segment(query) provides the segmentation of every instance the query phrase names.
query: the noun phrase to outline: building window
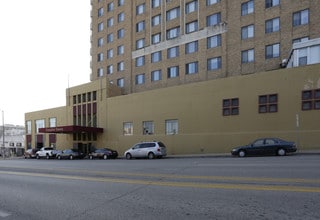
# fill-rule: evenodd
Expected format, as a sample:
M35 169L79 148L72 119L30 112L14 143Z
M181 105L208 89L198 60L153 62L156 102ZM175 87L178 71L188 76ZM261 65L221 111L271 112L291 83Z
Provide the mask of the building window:
M98 41L98 47L102 47L103 46L103 42L104 42L103 38L99 38Z
M242 27L241 32L241 36L243 40L246 39L255 37L254 36L254 25L250 25L248 26Z
M99 62L103 61L103 53L98 53L97 58L98 63Z
M268 8L276 6L280 4L280 0L265 0L265 7Z
M176 57L180 56L179 55L179 46L175 46L177 47L168 48L167 53L167 57L168 59Z
M297 38L292 40L293 45L295 43L301 42L305 42L309 40L309 37L304 37L300 38Z
M178 37L180 34L180 27L177 27L167 30L167 40L173 39Z
M222 64L221 63L221 57L214 57L216 58L211 58L207 60L207 69L208 71L212 71L216 70L221 69Z
M221 34L210 37L207 38L207 48L210 49L208 48L212 48L216 47L221 46L221 35L219 35Z
M198 1L196 0L193 1L186 4L185 13L188 14L193 12L197 10L198 6Z
M104 75L103 71L104 72L103 68L98 68L97 73L98 77L102 77Z
M152 71L151 74L151 81L158 81L162 79L162 75L161 70L154 70L156 71Z
M112 17L108 19L107 22L107 27L112 27L114 23L114 21L113 17Z
M171 66L173 67L169 67L167 70L167 74L168 78L174 78L179 76L179 66Z
M123 125L123 134L126 135L133 135L133 123L131 122L124 122Z
M144 13L145 11L145 4L143 4L145 3L141 4L137 6L136 7L136 15L139 15Z
M57 123L57 119L55 117L53 118L49 118L49 127L56 127L57 126L56 121Z
M136 62L135 63L136 67L140 67L144 65L145 63L145 56L141 56L136 58Z
M109 59L113 57L113 49L109 49L108 51L107 49L107 58Z
M170 119L172 120L167 120L165 121L166 127L166 135L173 135L178 134L178 120L176 119Z
M278 18L272 18L274 19L267 20L265 23L265 33L267 33L278 32L280 29L280 19Z
M107 35L107 43L109 43L113 42L113 33L111 33Z
M32 121L28 120L30 121L26 121L26 132L27 134L31 134L32 132Z
M118 0L118 6L123 6L125 1L126 0Z
M160 24L161 20L161 15L157 15L152 17L152 21L150 22L152 22L152 26L156 26Z
M180 15L180 7L176 7L178 8L174 8L166 12L166 19L167 21L172 20L179 17Z
M213 14L206 17L206 22L207 26L211 26L219 24L221 21L221 13L215 13L217 14Z
M120 39L124 37L124 29L120 29L119 31L118 29L117 35L118 39Z
M136 41L136 49L140 49L144 47L145 43L145 39L143 38Z
M223 116L238 115L239 115L239 98L234 98L230 99L223 99L223 111L222 109Z
M140 32L145 30L145 21L141 21L137 23L136 26L136 32Z
M98 11L98 17L99 17L103 16L104 12L104 9L103 8L99 8Z
M198 21L195 21L191 22L187 24L186 25L186 32L187 34L190 33L194 32L198 30Z
M124 86L124 78L119 78L121 79L117 79L117 86L121 88L125 87Z
M248 50L242 51L241 53L242 63L247 63L254 62L254 49L250 49Z
M295 26L304 25L309 23L309 9L305 9L307 10L304 10L293 13L293 26Z
M117 71L119 72L124 71L124 62L122 61L118 63L117 66Z
M103 26L104 28L103 22L102 22L98 24L98 32L104 31L103 30Z
M154 122L152 121L144 121L143 124L143 135L149 135L154 134Z
M273 113L278 111L278 95L276 94L272 94L268 95L260 95L259 98L259 113Z
M298 65L301 66L307 65L308 61L308 55L307 57L308 49L306 48L302 48L304 49L300 49L298 55Z
M242 16L253 13L254 11L254 2L253 0L249 0L251 1L246 2L241 5L241 14Z
M198 51L198 41L192 41L194 42L187 43L185 46L185 53L188 54L193 53Z
M112 74L113 72L113 65L111 64L112 65L108 65L107 68L107 74Z
M35 120L35 125L36 133L39 133L39 129L41 128L45 128L45 120L43 119L38 119L40 120Z
M117 48L117 55L121 55L124 54L124 45L119 45Z
M152 8L155 8L160 6L161 2L161 0L152 0Z
M207 6L210 5L212 5L220 2L220 0L206 0Z
M151 54L151 62L153 63L160 62L162 57L162 55L161 51L157 51L159 52L155 52Z
M118 23L123 22L125 18L125 16L124 12L122 12L118 14Z
M313 90L308 90L302 91L302 110L320 110L320 89L317 89Z
M161 39L161 35L162 34L158 33L151 36L151 42L152 44L156 44L160 43Z
M280 45L278 42L277 44L269 45L267 45L265 49L266 52L265 57L266 55L266 59L275 58L280 56Z
M107 5L108 12L113 11L114 7L114 3L112 2Z
M136 75L135 79L135 83L136 85L140 85L145 83L145 74L140 74Z
M187 63L186 66L186 74L193 74L198 73L198 62L190 62L192 63Z

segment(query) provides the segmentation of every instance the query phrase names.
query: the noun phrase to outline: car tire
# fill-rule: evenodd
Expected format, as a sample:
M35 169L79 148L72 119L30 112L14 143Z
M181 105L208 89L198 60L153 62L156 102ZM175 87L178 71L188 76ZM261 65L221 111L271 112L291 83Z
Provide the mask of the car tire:
M40 157L37 153L36 158L36 159L40 159Z
M75 159L74 158L73 155L70 155L69 158L71 160Z
M103 159L106 160L108 159L108 156L107 155L103 155Z
M245 157L246 156L246 152L244 150L240 150L238 154L240 158L241 157Z
M90 160L93 160L93 156L91 154L89 157Z
M286 153L285 149L281 148L280 147L277 151L277 155L280 156L285 156L286 154Z
M57 157L58 160L61 160L61 156L59 154Z
M150 152L148 155L148 159L154 159L155 157L154 153Z
M126 159L130 160L131 158L132 160L132 155L129 153L126 154Z
M46 158L48 161L50 158L50 157L47 153Z

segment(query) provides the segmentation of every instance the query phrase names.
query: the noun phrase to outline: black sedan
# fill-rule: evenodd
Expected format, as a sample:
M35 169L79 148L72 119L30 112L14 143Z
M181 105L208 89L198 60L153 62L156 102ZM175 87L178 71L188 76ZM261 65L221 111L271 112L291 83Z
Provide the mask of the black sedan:
M114 150L107 148L103 148L101 149L97 149L90 153L89 156L90 159L98 158L101 159L114 159L118 157L118 152Z
M77 150L73 149L66 149L68 150L59 151L57 152L56 157L56 158L60 160L61 159L71 159L69 160L78 159L83 159L85 155Z
M287 141L277 138L262 138L256 140L250 144L232 149L231 154L235 156L244 157L248 155L276 155L283 156L287 154L288 153L292 153L298 151L294 142Z

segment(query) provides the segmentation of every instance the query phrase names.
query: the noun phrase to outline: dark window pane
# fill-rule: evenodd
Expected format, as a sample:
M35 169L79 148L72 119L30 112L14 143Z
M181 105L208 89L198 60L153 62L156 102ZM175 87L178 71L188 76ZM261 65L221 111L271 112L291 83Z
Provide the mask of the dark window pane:
M312 97L312 91L310 90L306 91L303 91L302 94L302 99L305 100L313 98Z
M228 99L224 100L223 101L223 107L229 107L230 105L230 100L226 100Z
M312 102L310 101L304 101L302 104L302 110L311 110L312 108Z
M275 95L270 95L269 98L269 103L276 103L277 101L277 94L273 94Z
M261 96L259 96L259 104L263 104L267 103L267 96L265 95Z

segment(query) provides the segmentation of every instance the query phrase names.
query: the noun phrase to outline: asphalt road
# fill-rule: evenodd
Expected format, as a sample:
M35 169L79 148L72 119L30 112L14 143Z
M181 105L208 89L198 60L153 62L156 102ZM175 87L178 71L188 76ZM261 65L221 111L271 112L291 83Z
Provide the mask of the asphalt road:
M0 220L39 219L159 219L238 219L301 219L305 220L320 219L320 155L294 155L282 157L250 157L244 158L222 157L196 158L173 158L150 160L130 160L120 159L103 161L105 160L36 160L28 159L0 160Z

